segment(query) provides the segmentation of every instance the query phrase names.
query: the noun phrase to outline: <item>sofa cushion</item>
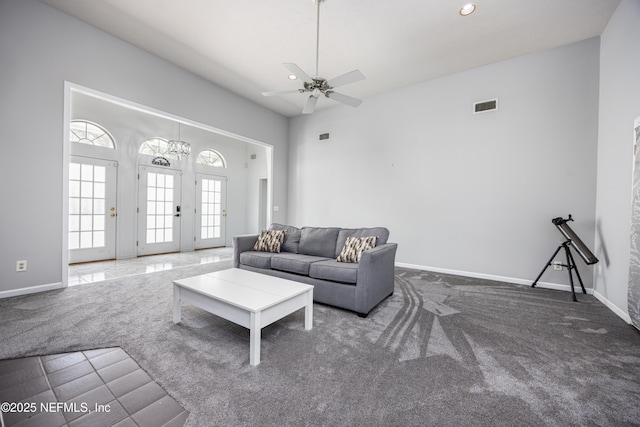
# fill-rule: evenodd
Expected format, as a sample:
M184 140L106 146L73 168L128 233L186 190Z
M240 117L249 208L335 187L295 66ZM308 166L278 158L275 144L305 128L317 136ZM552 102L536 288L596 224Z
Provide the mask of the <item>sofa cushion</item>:
M351 236L347 238L342 250L336 260L339 262L358 263L360 260L362 252L374 248L378 236L356 237Z
M348 237L362 237L377 236L376 247L387 243L389 236L389 230L384 227L374 227L372 228L340 229L337 239L335 255L331 258L337 258L341 252Z
M298 253L298 248L301 236L301 229L291 226L274 223L268 228L271 230L285 230L285 235L284 240L281 246L281 252L287 252Z
M239 258L240 264L252 266L258 268L267 269L271 269L271 259L274 254L269 252L250 251L246 251L241 253Z
M280 252L280 249L285 236L285 230L262 230L253 248L253 251L273 252L278 253Z
M329 258L308 255L287 253L281 253L279 254L274 254L271 260L271 268L277 270L304 275L309 275L310 266L315 262L327 260Z
M336 245L338 234L340 230L339 228L329 227L324 228L320 227L303 227L301 231L301 235L298 252L301 254L316 256L330 258L336 258Z
M328 260L324 261L321 261L311 264L310 269L309 276L314 278L351 284L355 284L357 281L358 264L338 262L335 260Z

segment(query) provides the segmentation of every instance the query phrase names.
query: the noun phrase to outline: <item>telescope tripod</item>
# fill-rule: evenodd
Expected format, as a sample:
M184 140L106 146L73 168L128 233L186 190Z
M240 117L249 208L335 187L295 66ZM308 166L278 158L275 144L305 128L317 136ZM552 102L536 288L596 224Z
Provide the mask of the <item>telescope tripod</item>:
M556 256L563 247L567 258L566 264L559 264L563 267L567 268L569 276L573 300L573 301L577 301L575 292L572 271L574 269L581 287L584 294L586 294L586 290L583 284L582 280L578 271L573 257L570 251L569 246L572 240L567 240L559 246L553 254L543 269L530 287L535 287L538 281L544 273L549 266L553 265L553 261Z

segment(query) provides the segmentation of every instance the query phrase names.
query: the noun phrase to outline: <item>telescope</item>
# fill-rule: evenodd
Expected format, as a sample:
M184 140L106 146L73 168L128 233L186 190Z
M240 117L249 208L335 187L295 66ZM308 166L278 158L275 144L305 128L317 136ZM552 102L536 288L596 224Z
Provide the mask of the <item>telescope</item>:
M570 213L566 219L559 217L552 219L552 223L554 224L566 240L558 247L531 286L535 287L538 281L549 266L554 265L553 260L561 249L564 249L566 257L566 264L554 264L567 268L569 276L571 289L572 293L573 301L577 301L574 287L573 276L573 270L574 270L584 294L586 293L582 280L578 271L572 254L569 248L572 247L577 252L587 265L593 265L599 261L595 256L571 228L568 224L568 222L574 221Z

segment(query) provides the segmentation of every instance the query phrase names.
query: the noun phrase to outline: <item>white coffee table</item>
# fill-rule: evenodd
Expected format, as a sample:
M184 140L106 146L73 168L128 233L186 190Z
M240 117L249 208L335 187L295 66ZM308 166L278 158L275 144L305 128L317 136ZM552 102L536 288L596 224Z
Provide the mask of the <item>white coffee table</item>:
M250 365L254 366L260 364L260 351L261 329L301 308L305 307L305 330L312 330L313 304L313 286L239 269L234 268L173 281L173 323L181 322L181 302L188 303L249 329L250 329Z

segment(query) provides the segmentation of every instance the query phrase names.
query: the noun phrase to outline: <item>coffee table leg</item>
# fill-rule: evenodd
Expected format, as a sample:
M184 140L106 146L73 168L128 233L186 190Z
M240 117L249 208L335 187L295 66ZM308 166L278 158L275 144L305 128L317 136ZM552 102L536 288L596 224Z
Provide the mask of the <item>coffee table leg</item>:
M261 312L251 312L250 323L250 366L257 366L260 362L260 353L261 331Z
M305 330L310 330L312 329L313 317L313 290L311 289L306 293L307 297L307 303L305 307Z
M173 291L173 322L178 324L181 320L181 304L180 291L180 287L174 284Z

